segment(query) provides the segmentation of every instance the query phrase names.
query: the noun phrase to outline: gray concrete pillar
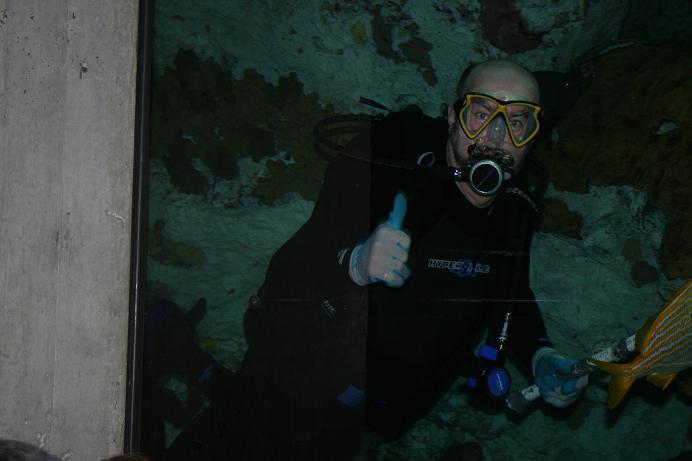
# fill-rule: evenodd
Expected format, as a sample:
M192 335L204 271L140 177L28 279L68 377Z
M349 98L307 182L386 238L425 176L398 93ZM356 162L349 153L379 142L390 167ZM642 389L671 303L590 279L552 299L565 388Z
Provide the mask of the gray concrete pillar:
M137 0L0 0L0 438L12 438L34 443L63 458L78 461L99 459L122 452L125 399L127 336L137 25Z

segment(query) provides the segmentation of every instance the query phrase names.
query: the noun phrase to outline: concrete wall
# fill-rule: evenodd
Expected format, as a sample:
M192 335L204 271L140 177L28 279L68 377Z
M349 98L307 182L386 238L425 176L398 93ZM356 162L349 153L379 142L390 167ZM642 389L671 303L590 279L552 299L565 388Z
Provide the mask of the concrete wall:
M0 438L20 439L43 447L66 460L96 460L122 451L125 400L130 234L137 21L137 0L0 0Z

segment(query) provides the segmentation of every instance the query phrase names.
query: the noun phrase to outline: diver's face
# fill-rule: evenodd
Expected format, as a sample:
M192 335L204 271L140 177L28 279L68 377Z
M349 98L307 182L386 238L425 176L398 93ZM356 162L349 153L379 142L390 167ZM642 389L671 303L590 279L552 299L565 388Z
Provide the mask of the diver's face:
M469 147L474 143L479 142L488 147L508 153L512 156L514 163L514 171L518 172L523 166L531 143L519 148L514 146L507 129L491 130L492 123L473 140L467 137L461 128L458 119L459 114L455 113L455 108L451 104L448 110L448 126L449 133L446 151L447 162L450 167L461 168L463 161L467 160ZM466 92L483 94L491 96L501 101L537 101L538 96L530 83L520 76L512 79L507 76L480 75L469 82ZM467 182L457 182L457 186L468 201L473 205L479 208L488 207L494 200L497 195L485 196L478 195Z

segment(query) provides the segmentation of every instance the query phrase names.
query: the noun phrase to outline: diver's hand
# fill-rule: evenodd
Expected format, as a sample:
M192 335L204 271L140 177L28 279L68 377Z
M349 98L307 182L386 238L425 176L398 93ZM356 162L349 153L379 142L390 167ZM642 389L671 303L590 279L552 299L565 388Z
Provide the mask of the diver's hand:
M366 241L356 246L352 252L349 265L349 276L357 284L362 286L379 281L384 281L389 287L401 287L410 275L410 270L406 264L411 240L409 236L400 228L406 213L406 197L400 193L395 198L393 209L387 222L378 226Z
M532 366L536 384L540 389L541 395L545 401L557 407L563 408L573 403L577 398L583 389L588 383L588 375L582 375L578 377L568 377L572 373L576 360L557 353L554 349L547 347L541 347L534 355L532 362Z
M385 224L378 226L371 236L363 243L358 245L352 252L349 268L349 275L356 284L361 285L382 281L391 287L401 287L410 275L410 270L406 264L411 238L403 231L394 229Z

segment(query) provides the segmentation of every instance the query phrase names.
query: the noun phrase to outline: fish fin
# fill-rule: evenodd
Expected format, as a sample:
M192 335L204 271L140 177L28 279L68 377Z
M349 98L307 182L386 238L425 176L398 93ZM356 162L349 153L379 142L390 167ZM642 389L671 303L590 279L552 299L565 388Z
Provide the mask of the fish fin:
M678 373L653 373L647 376L648 381L656 386L661 387L664 391L675 377Z
M628 364L620 364L612 363L589 359L589 361L604 371L612 375L609 386L608 401L608 409L611 410L615 408L620 402L634 381L634 379L627 377L625 373L628 368Z

